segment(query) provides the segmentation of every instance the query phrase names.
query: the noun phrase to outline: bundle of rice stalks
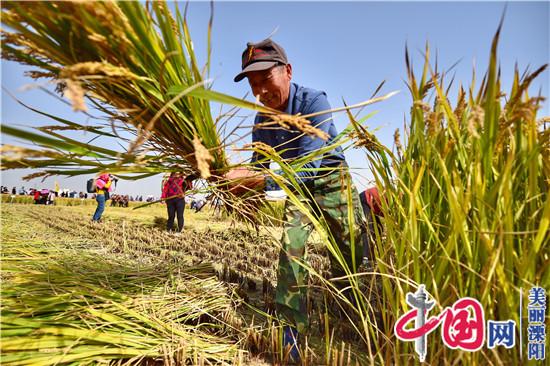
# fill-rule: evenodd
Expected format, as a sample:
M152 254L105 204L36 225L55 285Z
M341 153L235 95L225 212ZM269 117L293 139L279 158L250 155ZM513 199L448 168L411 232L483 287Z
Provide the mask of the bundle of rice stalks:
M25 245L19 242L9 242L4 245L2 262L1 351L2 363L8 365L28 365L85 364L117 361L123 364L141 364L148 361L170 364L226 364L239 354L232 338L236 335L233 302L229 296L227 286L217 281L210 267L202 266L175 269L140 265L128 260L107 259L84 250L72 250L44 243Z
M27 132L3 126L3 132L25 138L46 147L58 150L46 152L18 151L28 159L10 159L22 166L42 167L86 166L94 166L87 158L100 159L100 166L95 165L97 171L104 169L140 172L157 172L165 170L169 163L179 163L181 168L188 168L208 177L211 170L226 168L227 163L215 122L212 118L208 101L186 96L193 89L203 87L209 63L201 70L198 66L186 21L177 9L174 18L164 2L151 2L147 8L138 2L107 2L3 2L2 22L12 31L3 30L2 54L4 58L38 68L27 73L33 78L48 78L56 82L57 90L70 99L74 110L87 111L87 103L107 117L109 123L123 123L117 127L136 136L124 153L80 143L63 136L59 130L86 130L94 134L120 138L119 133L113 133L53 117L62 124L54 127L46 126L40 130L53 137L32 136ZM168 96L167 89L175 84L185 89L175 97ZM40 155L49 159L38 163L29 159ZM146 150L155 149L159 155L147 155Z
M372 147L368 154L382 196L385 236L377 235L376 256L382 283L385 335L380 334L379 353L396 360L408 360L413 346L396 340L392 332L396 317L411 309L405 305L406 292L415 292L417 284L425 284L427 290L435 299L437 304L430 315L438 314L443 308L466 296L477 298L485 310L485 319L498 320L512 319L519 325L520 288L526 289L535 285L550 288L549 246L550 190L550 135L536 119L543 97L529 95L528 90L533 80L545 70L546 66L521 74L515 69L512 90L506 95L501 89L501 77L497 60L497 48L500 26L492 43L489 68L477 90L474 79L467 91L460 86L456 103L452 105L448 95L452 82L445 81L445 74L430 68L428 48L422 75L418 80L407 53L408 83L413 101L406 143L395 157L387 148L380 148L372 136L357 128L359 138ZM520 360L519 349L473 352L459 352L441 346L441 340L433 332L429 339L429 354L426 361L439 364L446 360L470 364L492 363L515 364Z

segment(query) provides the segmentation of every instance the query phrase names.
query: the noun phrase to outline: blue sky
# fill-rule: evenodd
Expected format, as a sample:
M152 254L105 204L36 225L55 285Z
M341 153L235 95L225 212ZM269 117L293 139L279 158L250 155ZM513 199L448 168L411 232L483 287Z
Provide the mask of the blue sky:
M411 102L404 80L406 76L404 56L406 43L418 71L423 64L422 53L427 41L430 45L433 57L437 53L440 70L459 62L455 69L455 89L458 84L469 85L474 64L479 78L487 66L491 41L505 6L504 2L233 2L217 2L214 6L213 48L211 74L213 89L236 96L244 96L249 90L247 82L234 83L233 78L240 69L240 57L247 41L260 41L275 31L273 38L284 47L293 66L293 81L305 86L326 91L333 107L343 106L342 100L349 104L367 100L381 81L386 80L382 93L398 90L402 91L390 100L368 107L364 112L379 111L367 124L387 146L393 146L393 132L406 121ZM550 11L549 2L508 2L499 48L504 91L509 91L515 63L523 70L528 66L532 69L549 62L549 27ZM26 103L50 113L78 121L86 121L86 117L75 113L66 106L37 89L21 91L21 87L34 82L22 76L27 67L2 60L2 86ZM210 4L206 2L191 2L188 16L196 53L204 61L207 23L210 15ZM18 105L2 90L2 123L36 126L52 123ZM56 179L62 188L84 190L85 178L50 178L43 183L38 180L22 183L20 178L29 171L2 171L2 184L11 187L20 185L52 188ZM123 193L159 196L160 176L137 182L120 182L118 190ZM346 154L348 162L355 170L355 182L361 190L366 186L370 177L364 153L360 150L349 150ZM549 74L547 70L533 84L533 93L541 90L543 96L548 96ZM347 120L344 114L336 114L334 118L339 131L346 126ZM540 115L550 115L549 104L545 103ZM9 137L2 136L2 143L18 143ZM241 111L242 116L252 115L247 111ZM217 115L219 109L213 108L213 113Z

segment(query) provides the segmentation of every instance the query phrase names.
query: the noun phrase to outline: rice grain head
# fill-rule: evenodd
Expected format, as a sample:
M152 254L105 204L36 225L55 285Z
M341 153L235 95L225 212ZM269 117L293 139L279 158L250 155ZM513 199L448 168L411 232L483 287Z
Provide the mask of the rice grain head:
M102 75L110 77L121 77L129 79L138 79L139 77L123 67L118 67L106 62L82 62L64 68L60 73L61 78L69 79L74 79L81 76Z
M193 144L195 152L195 158L197 162L197 166L202 178L207 180L211 176L210 169L210 164L214 159L208 150L204 146L197 135L195 135L193 140Z
M401 143L401 140L400 133L399 129L396 129L394 133L394 143L396 147L398 156L401 158L403 155L403 147Z
M262 142L254 142L249 144L245 144L241 150L250 150L254 151L255 150L264 151L269 155L277 154L274 148Z
M478 105L477 105L473 107L473 108L468 119L468 122L467 127L468 131L471 135L472 136L477 139L481 137L480 136L478 132L479 128L482 126L484 117L484 112L483 108Z
M73 111L88 111L84 100L85 93L81 85L78 81L71 79L65 79L66 87L64 92L66 96L72 103Z
M293 128L297 129L307 135L311 137L318 137L324 140L324 141L328 140L329 135L327 133L316 127L312 126L310 121L298 115L293 115L281 114L275 115L270 116L270 119L282 127L289 130Z

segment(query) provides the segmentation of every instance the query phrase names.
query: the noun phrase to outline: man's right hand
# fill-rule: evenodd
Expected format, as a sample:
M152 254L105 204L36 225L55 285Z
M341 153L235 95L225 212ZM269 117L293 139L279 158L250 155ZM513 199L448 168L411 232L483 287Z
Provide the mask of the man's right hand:
M224 179L227 181L228 187L230 192L236 195L241 195L251 190L262 190L265 186L265 178L263 174L245 167L232 169L224 175Z

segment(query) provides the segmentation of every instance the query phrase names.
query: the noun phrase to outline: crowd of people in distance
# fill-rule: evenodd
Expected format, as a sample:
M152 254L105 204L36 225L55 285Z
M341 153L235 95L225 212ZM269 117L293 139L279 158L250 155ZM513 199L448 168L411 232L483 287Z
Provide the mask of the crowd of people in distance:
M40 204L51 205L55 204L55 199L59 193L52 190L46 189L39 189L31 188L27 190L23 185L18 192L16 187L12 187L11 192L11 198L10 202L14 202L13 201L17 195L24 196L32 196L35 204ZM0 186L0 194L10 194L9 188L5 186Z
M113 194L110 199L111 199L111 207L129 207L130 195Z
M34 190L33 192L31 188L31 190L27 191L23 185L19 190L18 192L16 188L17 187L12 187L11 192L12 195L18 195L16 194L23 195L34 194ZM1 194L10 194L10 191L8 187L2 185L1 187L0 185L0 190Z
M0 194L11 195L13 199L16 196L32 196L35 204L43 204L47 205L54 204L57 197L79 199L96 199L96 193L78 192L76 190L66 189L55 190L44 188L40 189L34 188L26 188L22 185L18 190L16 186L11 188L2 185L0 188ZM151 195L145 197L142 195L133 196L125 194L114 194L111 198L111 206L120 207L129 207L129 202L152 202L158 199Z

